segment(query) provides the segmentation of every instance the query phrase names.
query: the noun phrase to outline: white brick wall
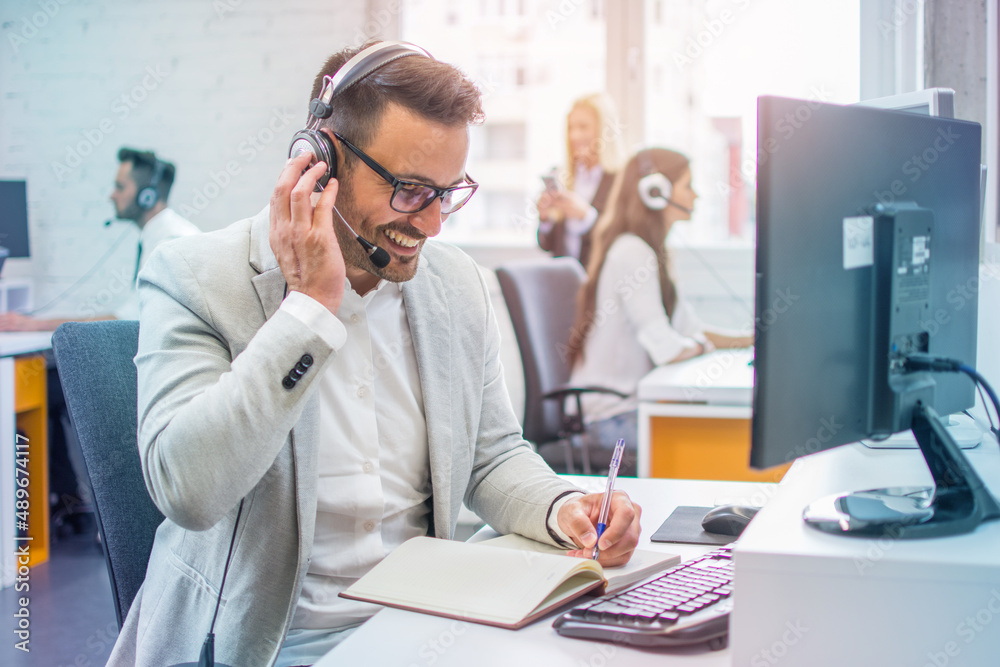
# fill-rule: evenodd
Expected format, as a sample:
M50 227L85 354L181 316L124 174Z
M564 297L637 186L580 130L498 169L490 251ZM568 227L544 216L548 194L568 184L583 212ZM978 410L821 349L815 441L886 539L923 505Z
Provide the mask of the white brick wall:
M36 305L45 304L87 271L123 233L128 235L106 264L72 294L42 314L75 317L110 308L134 269L136 232L128 225L103 226L114 210L108 199L117 165L116 152L122 144L152 150L177 165L178 175L169 202L206 232L257 212L267 201L275 179L286 158L289 137L305 122L311 81L326 56L359 40L365 25L373 26L365 0L157 0L100 2L84 0L3 0L0 4L0 178L27 179L33 259L8 261L4 277L31 277L36 283Z

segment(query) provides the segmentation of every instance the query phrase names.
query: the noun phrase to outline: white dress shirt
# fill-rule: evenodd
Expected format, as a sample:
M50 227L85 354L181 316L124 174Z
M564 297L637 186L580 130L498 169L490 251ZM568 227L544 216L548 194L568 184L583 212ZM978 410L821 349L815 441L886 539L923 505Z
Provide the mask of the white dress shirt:
M129 291L125 299L114 312L116 319L139 320L138 298L135 279L150 255L160 243L184 236L197 234L201 231L192 223L170 208L165 208L149 220L142 228L140 232L136 267Z
M585 342L582 359L578 361L571 375L570 384L577 386L605 386L630 395L625 400L609 394L588 394L581 397L587 422L600 421L638 408L636 393L639 380L656 366L668 363L684 350L707 342L703 333L705 328L691 307L679 297L672 317L668 317L663 306L658 274L656 253L645 241L632 234L621 234L610 247L598 281L593 324Z
M298 292L290 292L279 307L322 332L337 354L323 375L319 389L321 445L317 470L317 514L311 560L288 635L274 667L312 664L382 607L337 596L405 540L429 533L431 487L429 454L421 386L400 284L382 281L362 298L348 285L336 317L318 302ZM560 508L572 496L565 496L554 504L548 526L563 540L570 541L555 521Z
M579 258L582 244L582 238L594 225L598 216L597 209L589 205L584 216L580 218L567 218L565 222L566 228L565 243L567 255ZM599 164L589 168L581 164L576 167L575 171L573 191L585 202L589 203L593 201L601 182L604 173L602 168Z
M380 606L339 598L339 594L408 538L428 534L431 490L428 449L421 388L400 285L383 281L363 297L348 287L336 317L317 302L297 292L290 293L281 306L304 321L327 321L323 329L331 332L331 344L339 347L335 358L325 372L319 389L321 445L317 471L317 516L311 559L286 644L296 644L306 637L317 652L307 661L297 645L295 660L287 664L310 664L328 650L330 630L356 626L378 611Z

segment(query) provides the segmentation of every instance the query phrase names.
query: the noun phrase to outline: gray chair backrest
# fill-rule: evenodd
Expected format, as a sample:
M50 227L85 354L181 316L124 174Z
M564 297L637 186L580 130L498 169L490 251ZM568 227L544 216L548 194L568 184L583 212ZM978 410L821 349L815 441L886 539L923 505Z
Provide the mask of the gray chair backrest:
M523 428L525 438L539 444L553 441L559 438L561 423L558 401L542 401L542 394L568 383L571 370L567 356L569 337L574 322L577 294L587 276L577 259L567 257L553 258L546 257L509 263L496 270L502 293L511 318L522 360L525 378L525 406Z
M164 518L152 501L144 484L137 446L137 375L133 360L137 351L139 324L135 321L108 321L87 323L67 323L60 326L53 335L53 349L69 413L81 447L91 486L120 628L135 596L144 579L156 529Z

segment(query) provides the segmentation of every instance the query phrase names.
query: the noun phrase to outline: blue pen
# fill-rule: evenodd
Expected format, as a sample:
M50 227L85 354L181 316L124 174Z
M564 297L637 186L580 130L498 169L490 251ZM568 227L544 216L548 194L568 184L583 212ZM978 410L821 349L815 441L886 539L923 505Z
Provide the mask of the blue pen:
M619 439L616 444L610 464L605 493L602 502L597 525L597 539L594 545L592 559L597 560L599 556L599 550L598 543L605 530L610 511L610 506L615 482L620 466L625 444L624 439Z

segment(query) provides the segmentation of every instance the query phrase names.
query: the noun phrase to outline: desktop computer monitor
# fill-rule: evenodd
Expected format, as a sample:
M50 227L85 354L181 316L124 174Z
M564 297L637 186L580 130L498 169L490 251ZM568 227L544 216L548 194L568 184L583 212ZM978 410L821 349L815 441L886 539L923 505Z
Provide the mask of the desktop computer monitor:
M10 181L0 180L0 246L7 248L10 257L21 258L29 257L28 219L27 210L26 181Z
M912 428L935 479L936 488L850 494L815 504L805 519L820 529L871 535L924 536L963 532L1000 511L937 417L974 406L974 385L965 376L909 372L906 356L920 354L957 359L974 368L976 355L981 127L975 123L887 110L762 96L758 105L757 243L756 329L751 464L760 469L836 446ZM953 493L971 495L973 508Z

